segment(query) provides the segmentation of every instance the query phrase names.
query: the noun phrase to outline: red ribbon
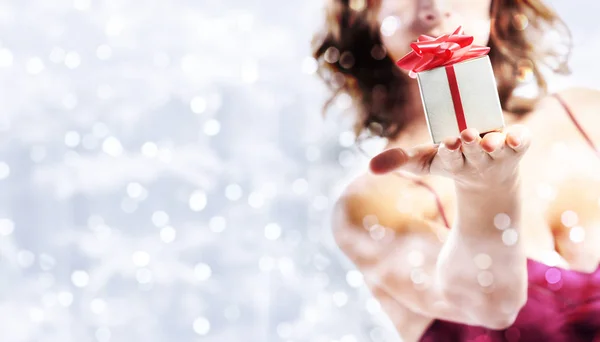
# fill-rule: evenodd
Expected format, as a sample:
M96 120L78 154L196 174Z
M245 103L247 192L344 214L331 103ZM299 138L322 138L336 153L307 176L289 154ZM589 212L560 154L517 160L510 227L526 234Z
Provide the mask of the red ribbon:
M453 65L446 65L445 68L454 109L456 121L458 126L459 132L461 132L467 128L466 118L463 107L460 93L455 71Z
M436 38L422 34L417 40L410 45L413 51L409 53L396 62L396 65L402 69L409 71L409 76L415 79L417 73L423 71L464 61L469 59L486 55L490 49L489 47L479 46L473 44L473 36L464 35L462 27L460 25L453 33L440 36Z

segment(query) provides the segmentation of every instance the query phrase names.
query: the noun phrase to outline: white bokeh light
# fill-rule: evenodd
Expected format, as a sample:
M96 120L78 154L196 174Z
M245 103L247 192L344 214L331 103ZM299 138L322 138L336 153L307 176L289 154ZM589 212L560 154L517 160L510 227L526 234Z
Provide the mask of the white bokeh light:
M118 139L114 137L107 137L103 142L102 147L103 151L107 154L111 156L116 157L120 156L123 152L124 151L123 147Z
M505 245L510 246L514 245L517 243L518 239L518 232L514 229L506 229L502 234L502 240Z
M81 11L85 11L90 9L91 5L91 0L74 0L73 3L74 8Z
M93 135L99 138L104 138L108 135L109 131L109 128L105 123L101 122L95 122L92 127L92 131Z
M204 133L208 136L214 136L218 134L220 132L221 126L220 122L215 119L209 119L204 125Z
M106 35L111 36L116 36L120 35L123 30L125 26L125 22L123 18L119 16L114 15L110 17L109 17L107 22L106 24L105 31Z
M13 221L9 219L5 218L0 218L0 236L8 236L12 234L15 226Z
M140 183L134 182L127 184L126 193L132 198L140 198L144 194L145 190L143 186Z
M292 335L293 331L293 327L290 323L286 322L279 323L276 329L278 335L282 338L288 338Z
M317 71L318 65L317 61L313 58L311 57L307 57L303 59L301 69L303 73L308 74L313 74Z
M156 157L158 154L158 147L155 143L151 142L146 142L142 145L141 150L142 154L147 157L152 158Z
M21 268L28 268L32 266L35 261L36 257L35 254L28 250L22 250L18 252L17 257L17 262Z
M80 270L75 270L71 275L71 280L73 284L77 287L82 288L87 286L89 282L89 275L86 271Z
M190 195L189 202L189 206L192 211L199 212L203 210L206 207L207 203L207 197L205 192L201 190L196 190Z
M161 229L160 233L160 237L163 242L168 243L172 243L176 238L176 230L171 226L166 226Z
M349 147L353 146L356 142L355 143L356 138L354 133L350 131L345 131L339 134L339 142L342 147Z
M259 69L257 63L253 61L245 60L242 65L241 68L241 76L242 82L252 84L250 83L255 83L259 78Z
M155 211L152 215L152 221L154 225L158 227L162 227L169 223L169 215L165 212L161 210L157 211Z
M6 179L10 174L10 168L8 164L4 162L0 161L0 180Z
M350 286L355 288L359 287L363 285L364 280L363 276L361 272L357 270L351 270L347 272L346 276L346 280L347 282Z
M64 60L64 64L70 69L75 69L79 67L81 63L81 58L79 54L74 51L70 51L66 53Z
M72 303L73 301L73 297L72 293L65 291L61 291L58 295L58 302L61 306L65 307L69 307Z
M269 240L277 240L281 235L281 228L278 224L274 223L271 223L266 225L264 231L265 237Z
M205 112L207 108L207 102L205 98L203 97L197 96L199 97L195 97L191 100L190 105L192 111L197 114L200 114Z
M572 227L578 224L579 220L578 215L577 213L571 210L566 210L568 211L564 211L561 215L561 222L564 226L568 227Z
M110 342L112 335L112 334L109 328L103 327L101 327L97 329L95 333L96 340L99 342Z
M193 323L193 330L199 335L204 336L208 334L210 330L210 322L204 317L200 317L196 319L195 319Z
M337 307L342 307L347 304L348 300L348 295L344 292L339 291L334 293L332 298L334 303Z
M253 208L261 208L264 204L265 202L264 197L261 193L257 192L253 192L249 194L248 199L248 205L252 207Z
M569 233L569 238L572 242L576 243L580 243L584 241L585 239L585 230L583 227L579 226L574 226L570 228Z
M6 68L12 66L13 62L13 55L11 51L9 49L5 48L0 48L0 68Z
M499 213L494 216L494 224L497 229L504 230L510 227L511 221L510 217L507 214L503 213Z
M72 93L68 93L63 97L62 102L63 105L66 109L71 110L77 107L78 103L78 97L74 94Z
M96 50L96 55L98 59L103 60L108 60L112 55L112 48L108 45L105 44L98 46Z
M394 35L400 26L400 21L398 17L394 16L388 16L382 20L381 25L380 31L383 36L390 36Z
M216 216L216 217L211 218L209 222L209 226L212 231L216 233L219 233L225 230L226 226L226 220L224 217L220 216Z
M229 184L225 189L225 197L232 201L236 201L240 199L243 195L243 191L241 187L237 184Z
M43 62L41 58L37 57L33 57L27 61L26 69L29 74L36 75L42 72L45 68L44 62Z
M137 251L133 253L132 258L133 264L137 267L143 267L147 266L150 262L150 256L147 252L143 251Z
M353 335L349 334L347 335L345 335L340 338L340 342L358 342L357 338Z
M90 305L90 309L92 313L99 315L105 312L107 306L106 301L100 298L96 298L91 301Z
M77 147L81 141L81 137L79 133L75 131L70 131L65 134L64 142L65 140L65 145L72 148Z
M308 191L308 183L305 179L301 178L300 179L296 179L292 184L292 189L294 193L298 194L302 194Z
M204 263L200 263L195 266L194 271L195 276L197 280L201 281L205 281L209 279L210 278L212 274L212 270L210 266Z
M478 253L474 258L474 262L477 267L482 270L485 270L491 267L493 262L492 258L487 254L485 253Z

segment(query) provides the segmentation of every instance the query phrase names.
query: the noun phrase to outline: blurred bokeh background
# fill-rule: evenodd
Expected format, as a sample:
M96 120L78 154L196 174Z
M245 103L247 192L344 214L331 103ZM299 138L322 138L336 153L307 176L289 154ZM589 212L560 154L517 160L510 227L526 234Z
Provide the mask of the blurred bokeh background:
M0 342L129 342L133 341L288 342L325 342L400 341L362 282L361 276L333 245L329 229L329 210L338 193L353 175L365 169L366 161L354 148L348 98L341 97L327 117L321 117L321 107L328 94L314 74L316 65L310 57L310 36L321 26L323 0L297 1L253 0L5 0L0 2L0 307ZM592 67L600 54L599 2L589 0L574 2L552 1L572 29L575 46L572 61L573 76L550 81L552 90L574 85L598 87L600 68Z

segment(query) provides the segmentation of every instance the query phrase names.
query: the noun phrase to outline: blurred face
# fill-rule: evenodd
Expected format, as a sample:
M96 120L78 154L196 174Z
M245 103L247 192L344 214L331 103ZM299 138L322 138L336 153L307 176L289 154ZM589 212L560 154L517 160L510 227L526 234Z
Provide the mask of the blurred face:
M410 43L414 41L422 34L433 36L452 33L458 26L462 26L465 34L474 36L474 44L486 46L488 42L490 26L490 12L491 0L381 0L381 6L377 15L378 22L381 26L381 35L388 54L396 61L410 51Z

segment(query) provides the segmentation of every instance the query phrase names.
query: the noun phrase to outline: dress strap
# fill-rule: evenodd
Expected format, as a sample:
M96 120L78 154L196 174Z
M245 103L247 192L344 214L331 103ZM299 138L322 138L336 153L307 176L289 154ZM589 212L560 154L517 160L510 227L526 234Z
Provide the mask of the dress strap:
M417 176L411 174L411 175L400 172L392 173L402 178L407 179L411 181L415 184L424 188L430 192L433 196L435 200L438 211L442 219L445 226L449 229L450 225L442 203L441 199L439 195L430 185L423 181L423 179Z
M587 133L577 119L567 104L562 98L562 97L555 93L554 92L551 96L557 99L557 100L563 108L567 114L574 125L581 134L588 144L594 151L600 159L600 151Z

